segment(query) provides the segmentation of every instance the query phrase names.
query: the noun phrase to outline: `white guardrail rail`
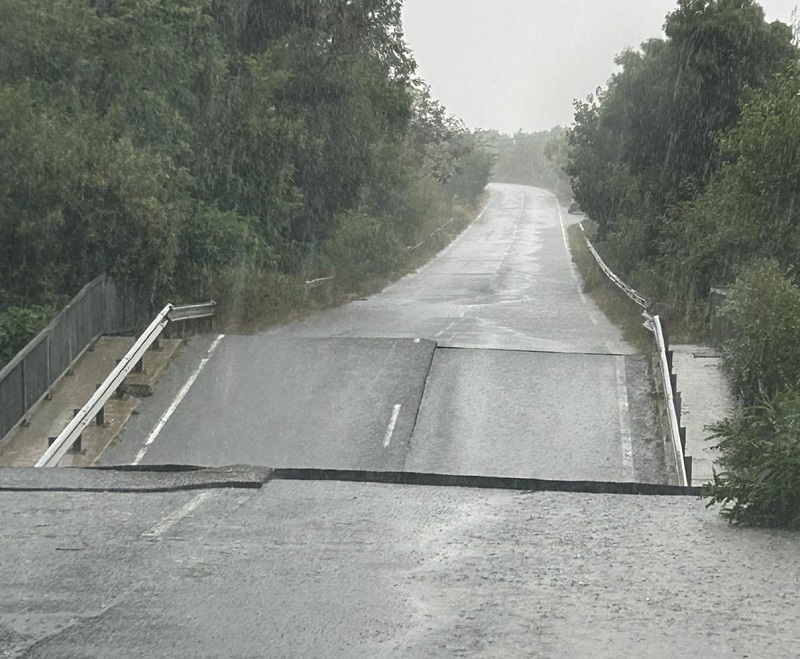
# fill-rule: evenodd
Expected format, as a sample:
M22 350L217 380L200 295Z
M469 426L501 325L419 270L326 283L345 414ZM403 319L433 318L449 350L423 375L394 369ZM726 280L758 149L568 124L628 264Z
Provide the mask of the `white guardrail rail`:
M673 451L680 486L689 486L686 461L691 459L685 456L684 446L681 437L681 432L670 367L667 355L667 346L661 321L658 315L653 316L649 313L650 305L649 301L619 278L604 262L585 233L583 226L579 224L580 229L584 232L584 238L588 248L599 266L609 279L613 283L627 296L643 309L643 315L646 319L645 327L653 333L655 337L658 354L662 388L664 392L670 441Z
M207 302L177 306L173 306L168 314L169 322L176 322L193 320L205 318L212 318L216 312L216 302L212 300Z
M672 384L671 371L667 357L667 349L662 325L659 316L655 315L653 319L653 329L659 354L660 371L662 376L662 386L665 393L667 414L671 441L678 474L679 484L685 486L689 486L687 475L684 451L681 439L680 426L677 414L677 409Z
M211 317L215 314L215 303L211 301L206 303L181 306L166 305L139 337L126 355L120 361L111 373L53 442L34 467L55 467L80 437L82 433L123 383L128 374L133 370L153 344L158 340L168 323Z

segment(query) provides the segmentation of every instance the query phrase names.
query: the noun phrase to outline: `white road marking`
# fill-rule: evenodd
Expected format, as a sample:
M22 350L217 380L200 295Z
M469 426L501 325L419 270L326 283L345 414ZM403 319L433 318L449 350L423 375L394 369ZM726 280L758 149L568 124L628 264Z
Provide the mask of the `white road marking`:
M394 432L401 408L401 404L396 404L393 409L390 421L385 434L384 443L384 448L388 448L392 438Z
M142 534L143 537L156 538L160 536L171 528L178 522L195 510L206 500L212 495L212 491L207 491L201 493L192 499L179 509L168 515L156 524L149 530Z
M178 393L170 405L160 418L156 425L150 433L145 441L143 448L139 451L132 464L137 466L145 456L149 447L158 436L165 425L189 391L205 366L218 345L225 335L221 333L213 342L210 347L205 358L203 358L198 366Z
M635 475L633 465L632 433L631 428L627 381L625 371L625 358L621 356L615 357L616 367L616 377L620 432L622 455L622 464L625 471L625 477L628 481L633 482Z
M442 336L446 333L450 331L456 324L464 320L467 311L462 311L460 314L458 319L454 320L434 335L434 338L437 339Z
M591 310L592 307L582 288L582 280L573 261L566 230L560 205L557 198L554 196L555 201L567 255L571 274L579 295L587 312L587 314L593 324L598 325L599 321Z
M558 213L562 234L563 239L567 253L571 258L571 254L566 228L563 219L563 213L562 215L560 204L557 197L553 196L556 206Z

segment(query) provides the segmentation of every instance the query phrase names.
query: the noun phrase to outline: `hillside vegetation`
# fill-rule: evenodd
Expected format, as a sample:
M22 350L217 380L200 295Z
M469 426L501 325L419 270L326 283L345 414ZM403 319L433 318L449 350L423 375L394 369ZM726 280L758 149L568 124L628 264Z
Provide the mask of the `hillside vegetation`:
M709 493L732 521L759 524L800 526L800 427L795 423L800 393L800 293L796 278L800 252L800 67L792 28L780 22L767 23L761 8L754 0L681 0L665 20L665 39L654 39L618 57L619 70L603 89L577 104L568 167L577 199L598 225L599 247L612 266L658 304L660 313L696 332L705 326L708 296L713 286L728 289L728 303L722 308L734 331L724 347L731 380L743 405L743 413L714 427L723 452L722 469Z
M101 272L108 272L148 305L214 296L231 312L247 307L249 314L270 313L301 300L303 279L333 272L363 278L387 276L408 260L408 250L437 226L475 205L488 179L492 161L461 123L450 117L415 76L415 64L403 40L398 0L0 0L0 305L0 357L14 353L48 314Z

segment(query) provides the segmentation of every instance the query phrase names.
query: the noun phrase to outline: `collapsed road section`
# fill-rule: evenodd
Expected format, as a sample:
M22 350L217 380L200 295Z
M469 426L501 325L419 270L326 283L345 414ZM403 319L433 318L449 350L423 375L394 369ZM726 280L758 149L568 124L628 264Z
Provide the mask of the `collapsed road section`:
M153 442L151 430L159 421L143 413L131 420L123 442L106 450L104 464L132 463L143 442L151 441L144 463L217 465L243 463L291 467L427 472L554 479L668 483L662 442L658 437L644 358L636 355L583 354L441 348L433 341L414 339L294 339L258 336L225 338L214 353L214 377L199 378ZM168 408L178 379L155 394L156 409Z

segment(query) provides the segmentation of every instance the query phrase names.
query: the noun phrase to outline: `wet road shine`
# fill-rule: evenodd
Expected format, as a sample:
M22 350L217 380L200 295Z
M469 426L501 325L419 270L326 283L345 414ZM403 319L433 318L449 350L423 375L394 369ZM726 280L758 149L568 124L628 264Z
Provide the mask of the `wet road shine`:
M549 192L525 186L492 185L488 203L474 223L432 261L376 295L258 335L223 337L209 358L208 349L213 338L196 339L172 368L156 395L144 403L119 444L106 451L104 463L185 463L212 466L237 463L271 466L411 471L578 480L669 482L662 446L655 430L655 416L645 362L583 293L568 250L565 225L572 220ZM200 359L208 360L198 377L191 372ZM188 377L197 377L187 394L184 386Z

